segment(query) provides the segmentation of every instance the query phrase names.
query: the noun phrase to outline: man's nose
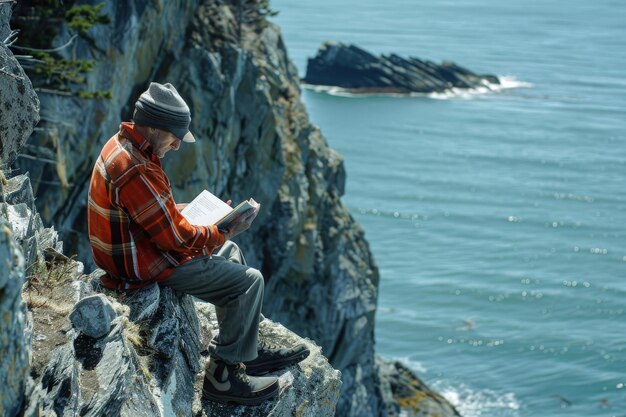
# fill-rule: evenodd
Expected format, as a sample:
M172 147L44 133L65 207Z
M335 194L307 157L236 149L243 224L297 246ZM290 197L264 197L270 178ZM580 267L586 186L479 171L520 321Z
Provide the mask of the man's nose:
M181 140L177 140L172 144L172 147L174 150L178 150L180 146L181 142Z

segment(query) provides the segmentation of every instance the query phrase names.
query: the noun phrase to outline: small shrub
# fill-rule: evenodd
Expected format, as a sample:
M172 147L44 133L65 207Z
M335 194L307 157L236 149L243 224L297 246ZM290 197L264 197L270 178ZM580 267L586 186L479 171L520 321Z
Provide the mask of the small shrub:
M111 99L111 91L85 91L82 85L86 82L85 75L93 70L96 61L71 58L65 58L60 54L61 50L75 47L75 37L83 38L88 44L93 45L93 40L89 38L88 31L95 25L105 25L111 22L110 18L102 12L105 2L94 6L88 5L74 5L75 0L23 0L16 5L11 22L11 26L19 31L17 42L13 46L19 53L28 53L32 58L23 57L23 66L35 89L45 88L46 92L55 92L65 95L70 94L85 99ZM51 49L52 43L59 33L60 29L65 23L74 35L73 39L61 48Z

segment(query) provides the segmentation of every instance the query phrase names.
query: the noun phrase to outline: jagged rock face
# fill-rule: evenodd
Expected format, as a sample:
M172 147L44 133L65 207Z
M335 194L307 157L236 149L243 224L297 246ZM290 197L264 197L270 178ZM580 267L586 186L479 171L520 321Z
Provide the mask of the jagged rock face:
M98 339L79 337L55 349L36 389L29 399L30 403L25 415L29 417L41 415L74 416L78 415L87 417L116 416L150 417L159 415L159 409L141 372L137 357L129 342L124 337L122 323L117 323L105 337Z
M27 268L31 268L36 262L43 262L46 258L46 250L50 249L60 253L63 249L62 242L58 241L58 235L54 228L46 228L43 223L37 211L29 177L25 175L18 175L7 180L4 186L7 219L11 224L11 228L15 239L21 247Z
M202 302L193 302L192 297L155 285L136 292L114 297L97 294L92 290L79 294L85 297L74 306L75 312L86 301L100 299L105 304L114 306L119 315L112 323L104 316L93 316L93 326L101 328L113 326L98 338L88 336L80 325L68 331L66 343L54 350L29 398L25 417L41 415L100 417L105 416L137 417L170 416L258 416L289 417L295 414L308 417L333 416L341 382L339 372L331 368L316 345L299 337L282 326L267 320L261 323L261 337L268 338L275 344L288 346L306 342L312 353L302 362L278 373L282 391L276 399L251 407L213 403L202 398L202 371L209 340L217 331L217 318L213 306ZM131 322L131 317L142 318Z
M2 331L0 338L0 379L7 382L0 385L0 415L10 417L19 415L27 396L27 387L32 385L29 374L33 355L31 349L32 344L33 324L22 297L22 292L27 276L32 275L36 264L42 263L47 259L46 250L50 250L57 254L62 248L54 229L44 227L34 205L34 199L27 175L20 175L7 180L0 178L0 259L2 263L0 270L0 324ZM82 272L82 264L75 263L76 267L73 273L79 276Z
M116 129L119 114L129 115L130 105L152 75L176 81L194 108L194 130L207 138L196 147L188 147L166 165L177 175L176 189L184 200L206 186L236 199L253 194L267 207L263 221L242 242L254 264L261 266L269 282L266 312L319 341L333 362L344 371L342 386L339 373L331 368L317 345L305 340L312 354L303 362L281 376L282 393L278 399L254 408L214 404L200 399L204 347L217 328L215 313L209 306L155 285L124 299L113 314L103 301L103 314L89 316L105 322L92 334L75 314L72 328L66 318L75 302L93 295L92 277L82 276L82 264L67 258L53 228L45 228L36 208L29 175L20 175L0 182L0 255L7 267L0 270L0 316L3 328L0 349L0 415L119 416L189 415L202 416L332 416L341 390L337 415L397 415L393 374L380 372L373 355L373 324L378 276L362 232L340 203L345 177L341 158L328 148L319 131L310 124L300 99L295 68L288 60L277 27L260 20L242 29L243 39L236 39L237 30L229 6L207 2L197 12L188 40L177 29L191 19L197 5L195 1L157 2L139 1L108 1L107 10L114 19L112 27L95 29L91 34L92 50L79 43L77 53L101 60L87 83L100 89L112 88L114 99L110 102L88 102L60 96L45 96L46 126L29 148L32 156L58 160L55 166L31 164L21 166L33 172L44 217L77 231L71 244L85 258L84 194L93 159L103 141ZM39 308L31 300L28 314L20 295L26 268L47 264L65 263L58 283L40 287L63 297L56 299L38 295ZM2 164L10 164L37 120L37 104L9 108L2 100L3 109L20 112L10 117L12 136L3 136ZM286 346L304 341L281 325L268 321L261 324L262 336ZM8 3L0 4L0 36L7 37ZM7 74L32 99L30 84ZM30 352L34 379L28 376ZM437 414L441 409L421 407ZM395 387L402 392L402 377ZM410 372L407 383L415 385ZM33 297L32 288L24 296Z
M97 51L80 42L77 52L99 61L95 71L88 76L88 86L99 89L111 89L114 98L107 102L87 102L62 96L46 95L41 98L46 131L36 135L29 150L42 146L51 148L47 157L59 160L56 167L21 159L23 170L30 170L42 217L64 231L64 243L84 261L90 261L85 221L86 189L93 163L102 144L115 133L122 118L130 118L134 101L150 80L173 83L192 109L192 131L199 139L195 145L184 144L176 154L164 161L178 202L188 201L204 188L235 202L252 196L264 206L252 229L239 239L250 264L260 267L268 282L264 313L320 344L333 365L342 371L345 381L338 410L341 415L377 415L380 407L373 380L373 328L379 275L361 230L341 203L345 177L342 158L330 149L318 129L310 123L300 98L297 71L289 60L277 26L260 19L242 28L243 39L237 39L237 24L229 4L205 1L197 9L194 1L165 2L159 9L150 1L109 1L104 9L112 19L112 25L92 29ZM182 30L188 20L192 26Z
M25 281L25 261L13 231L9 213L15 212L12 203L6 203L6 184L4 174L0 170L0 259L2 263L0 270L0 358L0 415L12 417L18 413L24 401L24 389L29 369L29 353L30 339L24 334L28 327L26 307L21 298L22 287ZM15 158L21 146L28 137L38 120L39 103L29 80L9 49L2 42L10 33L8 23L11 12L11 4L3 3L0 8L0 167L8 167ZM13 202L13 195L8 199Z
M439 64L410 57L406 59L394 54L378 57L354 45L331 42L325 42L318 51L315 57L308 60L306 75L304 79L307 84L342 87L354 93L402 93L407 94L413 92L423 93L440 92L454 88L470 88L483 87L487 82L499 85L499 78L493 75L478 75L449 61Z
M9 22L11 14L11 3L0 3L0 139L0 169L5 169L11 166L15 160L23 144L30 135L33 129L39 120L39 100L32 87L31 83L13 54L3 42L10 35Z
M235 48L235 24L225 6L202 5L192 25L191 42L183 59L170 68L171 79L183 80L183 86L201 86L195 93L204 99L199 131L211 132L211 139L202 144L202 161L215 169L216 176L209 176L215 191L236 201L251 195L265 207L255 222L252 231L241 237L241 244L251 265L260 265L268 283L264 311L271 318L282 322L295 332L318 342L333 365L342 371L343 383L338 415L371 415L379 413L380 407L373 380L373 332L378 280L377 270L361 229L354 221L341 202L345 176L342 158L331 150L318 129L311 125L299 95L296 71L288 58L277 27L266 23L255 33L246 32L241 42L244 51ZM179 195L191 197L198 191L195 177L201 172L187 173L189 160L184 153L167 164ZM199 63L221 62L221 66L206 71L193 70ZM207 83L205 74L213 74ZM212 102L205 97L216 97Z
M15 416L20 409L24 399L24 386L29 368L28 342L24 337L24 331L26 324L26 308L21 298L21 291L24 280L24 259L15 242L9 225L3 215L0 216L0 256L2 263L0 270L0 325L2 329L0 337L0 374L3 378L3 382L0 386L0 416Z
M55 165L22 157L21 171L30 171L42 219L64 231L64 244L84 262L91 264L86 227L86 191L94 161L104 142L118 130L119 121L130 119L134 102L150 81L173 82L192 110L192 130L199 142L183 145L179 151L163 160L178 202L188 201L205 188L234 202L253 196L263 207L251 230L237 239L250 264L261 269L267 281L264 314L302 335L316 341L333 366L342 372L341 394L336 411L339 416L395 415L397 410L389 406L389 386L381 386L374 357L374 322L379 274L361 229L340 201L346 177L341 157L329 148L322 134L310 122L300 98L297 71L288 58L278 27L259 18L243 26L240 39L232 4L226 1L182 0L164 2L108 0L104 10L112 20L111 25L94 27L88 34L92 44L79 40L76 50L78 57L98 60L95 70L86 77L89 89L112 90L113 100L88 101L47 93L42 99L44 130L34 136L28 149L32 156L58 161ZM191 379L200 360L191 350L181 351L180 345L191 346L196 342L172 315L173 305L190 304L162 291L158 300L146 294L147 305L139 311L131 307L130 318L136 321L155 320L153 315L161 315L145 343L166 358L154 370L155 375L172 412L184 410L191 398L195 415L293 415L333 415L339 374L317 378L326 367L317 347L314 370L283 381L295 389L284 391L289 401L254 410L224 408L192 398ZM45 384L32 395L43 395L47 411L63 403L67 387L83 392L76 375L83 365L70 357L71 346L58 350L43 375L58 375L65 388ZM138 370L129 346L113 326L100 350L116 345L115 352L95 375L105 374L106 366L122 369L115 384L126 383ZM122 402L132 392L122 390L107 410L127 410L122 415L142 416L154 408L147 399L142 410L137 403ZM88 390L83 399L66 403L74 406L57 412L58 416L77 411L103 410L93 402L110 398ZM139 397L146 398L143 382L136 386ZM298 389L311 394L305 401Z

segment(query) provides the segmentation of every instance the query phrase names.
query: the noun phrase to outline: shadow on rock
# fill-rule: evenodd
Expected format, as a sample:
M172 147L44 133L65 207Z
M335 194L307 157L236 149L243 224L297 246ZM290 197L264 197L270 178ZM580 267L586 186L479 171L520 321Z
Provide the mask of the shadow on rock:
M94 370L103 357L102 350L98 345L98 340L82 334L75 339L73 344L74 346L75 356L85 370Z

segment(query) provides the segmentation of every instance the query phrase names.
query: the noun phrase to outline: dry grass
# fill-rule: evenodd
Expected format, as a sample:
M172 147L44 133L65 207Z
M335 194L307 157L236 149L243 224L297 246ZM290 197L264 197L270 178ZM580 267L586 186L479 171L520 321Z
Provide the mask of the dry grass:
M36 378L47 363L50 353L57 347L67 342L66 332L69 328L67 318L74 304L74 289L69 286L70 278L65 265L52 265L50 269L45 264L35 266L34 271L28 278L22 294L24 300L33 317L33 339L32 348L33 360L31 370L31 374Z
M134 346L139 347L143 346L144 342L144 338L141 333L141 327L139 324L132 322L125 317L124 317L122 322L124 329L124 335Z
M57 298L59 291L74 293L68 285L72 280L72 276L71 272L73 268L71 257L68 262L51 263L43 262L38 262L27 267L26 272L27 273L26 284L24 288L25 300L29 309L41 307L43 302L48 298L52 299ZM39 303L35 302L35 299L39 300Z
M139 362L140 367L143 374L147 381L151 381L152 377L150 370L156 351L148 347L146 340L149 328L149 322L147 321L137 323L130 321L125 315L122 319L124 337L131 342L135 349Z
M64 312L66 315L74 304L73 296L75 290L69 285L72 280L72 272L73 267L71 259L69 262L56 263L52 264L44 262L42 263L38 262L32 265L27 268L27 277L23 292L23 297L29 309L31 310L43 307L47 307L55 311L60 314Z

